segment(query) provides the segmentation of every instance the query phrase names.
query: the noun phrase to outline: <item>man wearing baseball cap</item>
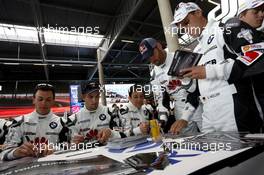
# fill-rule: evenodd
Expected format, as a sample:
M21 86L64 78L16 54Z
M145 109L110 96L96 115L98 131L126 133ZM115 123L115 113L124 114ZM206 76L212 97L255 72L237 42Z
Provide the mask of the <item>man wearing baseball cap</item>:
M142 40L139 46L140 52L141 52L143 61L149 58L153 55L154 51L154 47L155 49L157 45L157 41L153 38L144 38L146 39Z
M161 43L157 41L153 38L144 38L139 45L139 50L142 56L143 61L144 60L148 59L153 66L154 66L150 73L151 77L152 90L154 94L157 101L157 110L159 114L159 119L163 126L169 127L164 130L169 130L170 126L167 121L171 121L170 117L174 115L177 121L182 114L189 88L190 90L195 84L192 80L188 79L180 80L178 78L169 76L167 73L172 63L174 55L174 52L169 52L165 49L163 49ZM197 132L197 125L195 121L190 121L188 125L187 121L185 124L189 126L183 131L183 133L190 132ZM164 103L165 99L164 97L165 93L166 90L170 98L170 109L164 107ZM174 111L173 115L169 115L169 111Z
M225 54L227 58L233 58L225 63L220 67L222 71L226 69L227 65L232 65L233 69L234 70L232 74L236 74L236 78L231 81L238 81L242 78L246 77L250 77L254 90L254 94L260 105L260 111L263 119L264 103L264 87L262 82L264 79L264 72L263 68L264 60L264 33L255 29L260 27L263 22L264 14L264 0L238 0L239 6L237 17L228 20L225 25L224 36L225 42L230 54Z
M173 23L179 27L187 29L186 32L193 37L198 37L199 45L198 43L199 53L203 54L197 66L182 70L184 77L188 77L194 79L198 79L198 86L194 92L189 94L187 100L181 119L188 121L193 114L198 99L203 103L202 126L202 132L227 131L240 131L259 132L261 125L261 120L254 99L253 92L251 86L250 79L246 79L238 81L234 81L241 73L233 66L235 62L225 57L226 55L225 43L223 35L223 30L219 21L208 21L202 14L201 8L194 11L188 11L190 3L180 3L176 9ZM171 132L175 133L184 126L178 120L171 126ZM182 11L189 13L184 17L186 18L179 17ZM225 64L229 62L233 64ZM226 67L222 69L224 64Z
M170 24L175 24L180 22L181 21L191 12L193 12L197 10L201 10L199 6L197 4L190 2L188 3L180 3L178 6L179 10L175 11L174 17L174 21Z
M253 35L252 36L259 39L259 42L264 42L264 33L256 30L255 29L258 28L262 25L264 17L264 0L239 0L239 9L237 15L241 21L242 21L249 25L248 27L249 29L253 28L252 31ZM261 107L262 113L263 116L264 108L264 86L262 82L263 79L264 81L264 73L252 77L253 85L255 94ZM263 52L264 48L262 48Z
M239 18L241 20L247 23L252 27L254 28L258 28L262 25L264 13L264 1L262 0L238 0L239 4L239 7L237 15Z
M262 112L262 116L264 111L264 87L262 81L264 78L264 72L263 70L264 62L262 61L264 57L264 33L257 30L256 29L260 27L263 22L264 16L264 0L238 0L239 4L238 14L237 12L238 19L232 19L226 23L227 28L230 26L229 31L224 33L224 37L228 47L232 49L236 53L234 57L238 60L245 61L242 59L237 59L237 54L242 55L247 55L247 57L254 61L252 64L244 65L244 69L251 72L253 76L251 77L256 97L260 105ZM245 34L247 30L248 32L247 37Z
M99 143L104 144L110 138L120 138L121 136L118 131L115 131L109 128L113 128L112 115L108 107L99 104L100 92L100 85L95 82L90 83L85 83L81 85L82 97L85 103L84 107L81 110L69 117L72 121L76 121L76 124L70 128L72 132L72 143L78 144L83 142L88 143L94 142L98 141ZM95 146L97 145L92 145Z
M174 19L172 23L171 22L172 26L174 24L181 29L185 29L185 31L188 31L188 34L195 38L200 36L201 33L204 27L205 27L207 23L207 19L204 17L203 16L202 11L198 5L192 2L187 2L189 3L179 3L175 10Z

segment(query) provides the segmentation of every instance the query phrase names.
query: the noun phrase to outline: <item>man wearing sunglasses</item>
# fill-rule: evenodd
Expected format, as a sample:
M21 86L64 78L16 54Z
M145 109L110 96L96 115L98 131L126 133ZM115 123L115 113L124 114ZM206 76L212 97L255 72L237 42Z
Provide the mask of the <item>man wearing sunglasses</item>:
M109 138L122 138L118 131L112 130L114 127L118 127L118 122L114 121L117 119L118 121L119 117L118 116L114 116L106 106L99 104L100 94L100 87L98 83L91 82L93 83L86 83L82 84L82 97L85 103L84 107L81 110L69 117L71 121L76 121L76 124L70 128L72 131L72 143L78 144L81 143L91 143L95 142L97 145L88 145L93 147L101 144L105 144Z
M2 160L12 160L24 157L34 157L45 156L53 153L54 146L50 148L50 144L54 145L60 142L67 141L67 133L63 133L68 130L63 130L64 125L60 117L56 115L51 111L51 107L54 105L55 99L55 90L52 85L43 83L36 85L33 95L33 102L35 109L32 113L15 118L12 125L6 138L4 150L1 156Z
M240 131L259 132L262 123L255 103L250 79L245 79L237 81L233 81L240 72L235 69L233 69L232 64L227 64L230 60L226 59L226 52L225 43L223 35L223 28L221 23L212 20L208 21L203 15L201 9L194 3L180 3L179 6L175 11L173 24L180 28L184 28L188 34L194 37L198 37L199 45L198 43L199 52L203 54L197 66L182 70L184 77L188 77L194 79L198 79L198 87L194 92L190 94L184 111L182 117L183 120L187 120L192 114L195 107L194 103L199 99L203 104L203 113L202 117L203 127L202 132L227 131ZM175 133L181 127L176 121L172 126L171 131ZM217 68L223 65L228 65L226 68L219 72Z

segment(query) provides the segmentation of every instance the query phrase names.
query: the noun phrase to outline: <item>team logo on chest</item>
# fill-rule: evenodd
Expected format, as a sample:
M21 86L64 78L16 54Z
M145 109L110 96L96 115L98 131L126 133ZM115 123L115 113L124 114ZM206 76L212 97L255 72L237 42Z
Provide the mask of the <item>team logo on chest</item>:
M240 32L240 33L237 34L238 39L239 38L243 38L249 42L249 43L253 43L253 39L252 32L251 30L242 28Z
M147 110L143 110L144 115L147 116L148 115L148 111Z
M96 140L97 138L98 130L96 129L90 129L87 133L85 137L86 140L94 140L92 139Z
M49 125L51 129L54 129L59 125L55 122L51 122Z
M101 114L99 117L100 120L103 121L106 119L106 115L105 114Z

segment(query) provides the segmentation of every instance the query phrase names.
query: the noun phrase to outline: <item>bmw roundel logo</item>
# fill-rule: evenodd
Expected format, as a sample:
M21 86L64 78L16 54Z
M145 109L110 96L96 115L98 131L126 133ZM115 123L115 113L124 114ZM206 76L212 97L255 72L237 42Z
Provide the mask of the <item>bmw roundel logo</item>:
M106 115L105 114L101 114L99 117L100 120L103 121L106 119Z
M143 110L144 115L148 115L148 111L147 110Z
M58 124L55 122L51 122L49 125L51 129L55 129L56 128Z

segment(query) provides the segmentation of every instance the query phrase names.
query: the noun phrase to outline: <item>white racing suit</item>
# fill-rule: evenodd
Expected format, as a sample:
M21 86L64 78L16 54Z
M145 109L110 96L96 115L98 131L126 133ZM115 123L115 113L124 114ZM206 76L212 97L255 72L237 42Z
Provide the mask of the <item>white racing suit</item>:
M57 146L57 143L64 142L68 142L67 133L68 129L64 129L65 125L61 118L57 116L51 112L46 115L40 115L35 111L31 113L23 116L15 118L10 128L7 137L6 135L5 147L2 153L1 158L3 160L11 160L15 159L13 153L17 147L21 145L26 142L30 142L38 147L40 144L53 144L53 146Z
M202 127L202 132L227 131L243 131L258 132L259 128L259 115L255 104L250 81L247 78L236 82L231 81L236 74L231 74L232 68L227 68L222 70L221 78L215 77L216 73L215 71L217 67L220 67L228 62L225 58L224 52L225 48L225 44L223 36L223 31L219 26L220 22L209 22L199 38L199 44L201 47L201 52L203 55L198 64L206 66L206 79L198 79L198 87L195 92L189 95L182 118L188 120L195 109L193 103L195 101L199 98L203 104Z
M90 111L84 106L81 110L74 114L69 117L69 119L75 124L69 127L71 131L71 136L73 139L74 135L80 135L84 136L87 141L91 141L96 139L96 136L100 130L100 129L107 128L111 128L115 127L116 122L110 121L113 119L109 110L107 106L99 105L97 109L94 111ZM111 131L111 138L121 138L122 134L121 135L118 131L112 130Z
M139 109L134 106L130 101L126 106L120 109L120 114L122 125L123 130L124 134L128 137L129 136L141 135L142 134L140 129L139 127L140 123L149 121L149 114L148 110L144 107L144 105Z
M174 110L175 121L181 118L184 108L187 96L189 92L187 91L193 91L194 88L195 90L196 85L194 80L191 80L187 78L185 79L178 79L169 75L168 76L168 72L172 63L174 55L174 53L165 50L167 54L166 58L165 63L159 66L154 66L153 70L151 72L151 76L153 80L151 82L153 92L158 103L157 111L158 109L161 113L167 110L167 114L169 109L165 109L165 108L162 103L163 103L163 92L165 91L168 93L170 102L170 108ZM197 123L200 129L201 125L201 107L199 106L196 111L195 113L189 121L188 127L183 130L183 133L190 132L197 132ZM166 115L160 115L159 119L167 121L168 120Z

